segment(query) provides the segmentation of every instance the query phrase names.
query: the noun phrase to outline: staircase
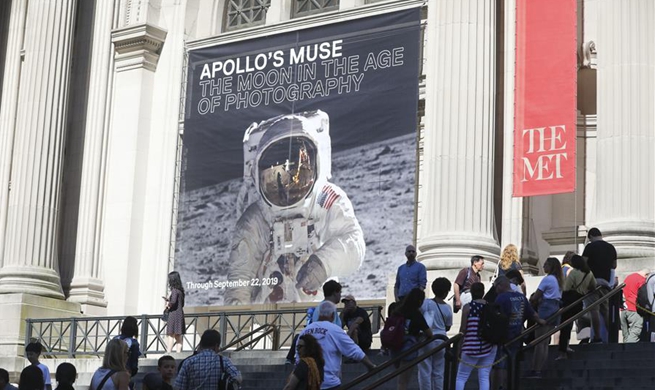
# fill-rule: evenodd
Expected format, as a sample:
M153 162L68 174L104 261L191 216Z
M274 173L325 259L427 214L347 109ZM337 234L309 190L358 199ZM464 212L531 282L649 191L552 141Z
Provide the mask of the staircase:
M551 346L549 351L550 355L541 379L521 379L521 390L642 390L655 388L655 343L639 343L637 344L611 344L573 345L574 352L569 360L555 361L557 350L556 346ZM258 389L267 390L282 389L288 376L292 370L292 366L284 364L287 351L264 352L260 351L243 351L224 355L229 356L244 376L243 390ZM342 364L343 384L366 372L366 368L360 363ZM140 382L144 374L156 370L156 359L145 359L140 361L140 370L137 380L140 389ZM379 356L377 349L369 352L369 357L374 363L379 364L387 360L388 356ZM475 370L467 382L466 389L478 389L478 384ZM532 354L528 354L520 366L522 371L528 370ZM379 389L396 389L396 379L383 384ZM415 368L408 389L418 389Z
M557 347L551 346L549 351L550 355L541 379L521 379L521 389L553 390L643 390L655 388L655 343L635 343L631 344L588 344L571 346L575 351L568 360L554 361L557 354ZM525 372L529 367L531 356L529 355L520 365Z

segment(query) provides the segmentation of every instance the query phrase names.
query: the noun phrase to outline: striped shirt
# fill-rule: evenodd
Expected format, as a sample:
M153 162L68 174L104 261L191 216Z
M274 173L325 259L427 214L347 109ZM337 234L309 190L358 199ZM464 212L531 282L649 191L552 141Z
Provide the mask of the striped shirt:
M467 324L465 331L464 340L462 347L462 352L469 356L477 357L478 356L482 356L488 354L492 351L492 345L478 337L478 327L479 329L481 311L485 304L483 303L473 301L469 304L470 308Z

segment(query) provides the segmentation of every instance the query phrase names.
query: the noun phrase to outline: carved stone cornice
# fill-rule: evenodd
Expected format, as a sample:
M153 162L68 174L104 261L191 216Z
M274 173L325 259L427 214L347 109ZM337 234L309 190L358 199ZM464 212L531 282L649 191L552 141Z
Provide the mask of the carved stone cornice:
M112 43L114 44L116 72L120 72L135 69L144 68L154 72L156 69L159 58L167 33L167 31L153 25L147 24L140 24L119 29L112 31Z

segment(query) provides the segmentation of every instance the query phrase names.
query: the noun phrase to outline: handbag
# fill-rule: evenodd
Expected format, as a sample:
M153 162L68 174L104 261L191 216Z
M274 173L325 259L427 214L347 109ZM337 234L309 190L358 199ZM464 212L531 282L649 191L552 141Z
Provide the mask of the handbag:
M583 278L573 289L564 291L562 293L562 306L565 307L571 304L584 296L584 295L578 292L577 289L586 279L590 273L587 273Z
M167 322L169 318L169 310L167 309L165 309L162 314L161 319L163 322Z

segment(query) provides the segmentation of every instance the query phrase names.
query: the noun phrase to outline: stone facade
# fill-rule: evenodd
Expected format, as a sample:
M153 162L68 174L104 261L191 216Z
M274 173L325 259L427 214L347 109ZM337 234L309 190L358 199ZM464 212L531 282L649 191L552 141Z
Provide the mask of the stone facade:
M265 17L255 16L256 11L231 12L247 3L236 0L125 0L103 1L47 0L11 0L0 3L0 279L0 311L20 305L43 305L43 311L18 311L2 321L19 321L27 316L159 313L173 256L177 175L183 121L179 118L186 48L217 42L231 42L416 6L424 6L425 29L421 85L419 163L415 233L419 256L433 275L454 276L472 254L482 254L494 262L504 244L518 244L526 271L537 274L544 258L582 248L587 229L598 225L620 253L619 274L645 267L655 268L655 109L655 30L655 5L649 0L578 0L578 42L580 46L577 191L573 193L520 199L512 197L515 0L387 0L340 0L337 8L304 10L303 0L252 1L264 5ZM4 353L15 353L22 340L18 324L9 338L0 339ZM458 104L443 105L456 93ZM443 83L458 76L458 83ZM475 71L485 77L470 77Z

